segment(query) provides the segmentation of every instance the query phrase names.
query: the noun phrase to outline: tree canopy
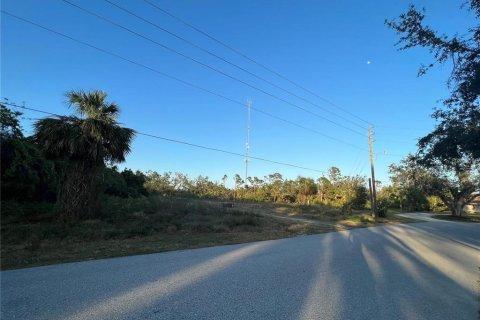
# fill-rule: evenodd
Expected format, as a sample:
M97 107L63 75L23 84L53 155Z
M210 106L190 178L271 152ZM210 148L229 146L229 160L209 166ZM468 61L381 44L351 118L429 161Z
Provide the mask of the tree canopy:
M57 202L58 211L69 220L74 220L81 215L90 215L95 211L96 201L99 187L98 176L106 163L116 163L123 162L130 151L130 144L134 136L134 130L121 127L117 121L119 114L119 107L114 103L110 103L106 101L107 94L102 91L95 90L90 92L80 91L71 91L66 94L71 107L74 107L76 114L69 116L50 117L39 120L35 123L35 130L34 139L49 158L65 161L66 166L60 179L60 190Z
M417 156L412 159L405 159L404 167L409 163L421 167L431 178L428 184L431 193L438 195L447 206L451 209L453 214L461 214L463 205L472 197L472 192L480 189L479 169L480 165L480 28L478 22L480 18L480 1L476 0L465 2L465 7L475 14L476 21L475 26L463 31L461 36L457 34L449 35L436 31L425 23L425 9L419 9L412 5L397 20L385 21L386 25L396 31L399 36L398 45L401 51L415 47L427 48L433 56L434 62L421 66L417 75L422 76L436 64L446 64L451 61L452 71L447 81L447 85L450 91L450 96L443 99L443 107L435 110L432 117L438 121L433 131L419 140ZM393 168L398 173L401 167Z
M419 9L411 5L406 13L400 15L397 20L386 21L387 26L396 31L399 36L398 46L402 50L418 47L426 48L433 55L434 61L421 66L418 73L420 77L437 64L446 64L451 61L452 71L447 81L447 85L450 90L450 96L443 99L443 108L437 108L431 116L437 120L437 124L434 130L419 141L419 150L420 160L426 165L430 166L441 165L452 170L463 170L479 164L480 158L480 109L479 105L480 85L480 27L478 23L480 16L480 1L472 0L465 3L465 7L473 13L477 20L476 25L466 30L462 30L460 34L449 35L436 31L424 22L426 9Z

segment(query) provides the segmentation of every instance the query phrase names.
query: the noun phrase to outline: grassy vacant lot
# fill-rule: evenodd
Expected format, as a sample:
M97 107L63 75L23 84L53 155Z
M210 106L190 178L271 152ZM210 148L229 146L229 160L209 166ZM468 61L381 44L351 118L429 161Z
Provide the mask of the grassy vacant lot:
M52 213L52 205L2 203L1 246L1 269L7 269L102 258L163 251L282 238L305 234L335 231L339 229L337 224L347 227L361 227L393 222L407 222L408 219L388 218L375 222L364 212L343 212L338 209L308 206L239 203L233 208L224 208L223 202L182 199L168 199L152 196L144 198L133 199L105 198L102 202L102 209L100 215L93 219L83 220L70 226L66 226L58 223ZM275 216L294 216L298 219L281 219ZM317 224L299 219L307 219L326 223Z
M337 208L321 205L306 205L302 206L290 204L275 204L271 203L255 204L244 204L240 203L237 207L259 214L266 214L299 219L306 219L334 225L338 227L350 228L375 226L387 223L404 223L413 222L413 220L391 214L387 214L388 217L373 219L370 210L342 210Z

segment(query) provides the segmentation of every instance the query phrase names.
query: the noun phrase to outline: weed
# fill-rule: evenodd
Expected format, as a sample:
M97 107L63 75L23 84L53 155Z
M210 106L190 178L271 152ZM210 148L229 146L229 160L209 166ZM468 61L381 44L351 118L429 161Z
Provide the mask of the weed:
M320 205L308 206L301 206L290 204L280 204L236 203L234 208L223 207L222 202L209 200L167 198L159 196L127 198L103 197L100 212L95 219L81 220L67 227L54 221L53 204L44 204L35 205L10 202L2 205L1 245L2 255L2 267L28 266L49 263L161 251L166 250L271 239L309 233L331 231L331 228L321 229L289 221L268 217L263 214L294 215L305 218L332 221L338 221L344 218L361 223L368 224L368 217L363 217L360 213L342 214L340 209Z

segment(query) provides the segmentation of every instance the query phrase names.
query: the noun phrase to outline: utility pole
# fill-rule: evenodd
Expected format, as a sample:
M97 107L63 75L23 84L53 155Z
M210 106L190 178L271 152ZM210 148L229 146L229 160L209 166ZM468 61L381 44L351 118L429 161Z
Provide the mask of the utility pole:
M371 175L371 188L372 194L371 199L372 215L376 220L377 216L376 197L375 177L374 170L374 163L373 142L373 137L372 126L368 126L368 131L369 147L370 153Z
M246 103L247 109L247 115L246 134L246 140L245 159L245 185L247 185L248 171L249 156L250 146L250 120L251 104L252 104L251 100L247 100L247 105Z
M373 196L372 187L371 178L368 178L369 192L370 199L370 203L373 204Z

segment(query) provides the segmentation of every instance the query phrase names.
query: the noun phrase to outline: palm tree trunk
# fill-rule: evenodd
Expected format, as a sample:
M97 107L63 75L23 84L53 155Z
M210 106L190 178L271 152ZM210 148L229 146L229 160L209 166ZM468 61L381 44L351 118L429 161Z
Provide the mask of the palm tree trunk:
M98 174L101 167L78 162L71 162L65 169L61 183L57 202L56 209L61 218L65 222L74 222L79 219L94 216L97 206L97 197L99 189L98 178Z

